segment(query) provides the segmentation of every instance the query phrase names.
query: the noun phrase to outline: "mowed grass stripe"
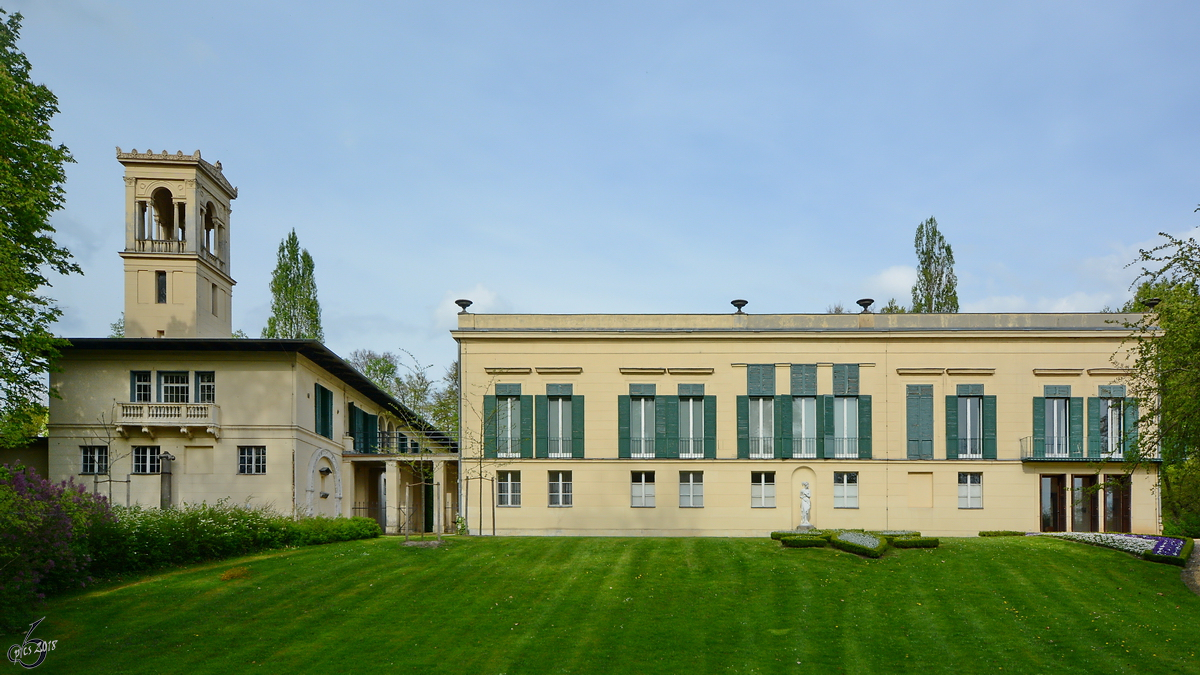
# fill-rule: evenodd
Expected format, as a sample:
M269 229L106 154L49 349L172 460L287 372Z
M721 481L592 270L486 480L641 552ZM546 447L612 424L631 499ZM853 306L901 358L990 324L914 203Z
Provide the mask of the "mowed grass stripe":
M1197 673L1196 645L1200 636L1200 600L1184 588L1176 568L1070 542L1037 538L944 540L942 549L895 551L876 561L829 549L783 549L767 539L458 538L437 549L404 547L399 539L389 538L279 552L187 568L49 601L39 636L60 641L44 667L57 672L347 672L545 673L932 672ZM220 573L240 564L251 571L246 579L221 581Z

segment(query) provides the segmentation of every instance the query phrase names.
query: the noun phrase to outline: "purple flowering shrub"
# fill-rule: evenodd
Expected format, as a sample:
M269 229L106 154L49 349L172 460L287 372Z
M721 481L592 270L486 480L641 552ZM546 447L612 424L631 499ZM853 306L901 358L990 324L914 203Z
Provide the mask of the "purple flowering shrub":
M33 470L20 466L0 465L0 621L5 629L21 626L27 612L48 593L82 585L87 582L91 551L89 536L93 529L113 520L112 511L103 497L86 492L84 486L69 482L56 483L39 477Z

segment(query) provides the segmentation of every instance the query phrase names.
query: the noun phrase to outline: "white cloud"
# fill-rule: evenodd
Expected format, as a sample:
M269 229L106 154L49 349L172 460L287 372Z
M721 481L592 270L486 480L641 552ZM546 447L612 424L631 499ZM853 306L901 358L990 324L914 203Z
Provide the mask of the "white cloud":
M900 265L890 267L873 276L868 277L862 288L863 292L876 299L877 304L881 307L891 298L895 298L902 305L907 305L911 295L911 289L916 280L916 271L914 267Z
M1016 312L1059 313L1088 312L1097 312L1107 305L1114 306L1122 302L1117 295L1110 293L1086 293L1078 291L1062 297L1029 299L1022 295L992 296L978 300L961 303L960 310L965 313L993 313Z

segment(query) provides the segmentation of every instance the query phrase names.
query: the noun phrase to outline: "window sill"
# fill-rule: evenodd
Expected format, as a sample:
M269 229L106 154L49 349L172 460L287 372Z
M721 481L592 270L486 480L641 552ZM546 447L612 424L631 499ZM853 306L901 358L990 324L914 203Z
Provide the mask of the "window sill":
M573 505L569 504L564 504L566 505L548 505L548 508L560 509L567 508L572 508Z
M499 505L499 504L495 507L498 508L511 509L515 509L520 508L520 505Z
M777 507L773 505L769 506L756 506L752 505L751 509L772 509L777 508Z
M834 510L835 509L856 510L860 508L857 506L834 506Z
M638 509L652 509L656 507L652 505L643 505L641 506L631 505L631 508Z

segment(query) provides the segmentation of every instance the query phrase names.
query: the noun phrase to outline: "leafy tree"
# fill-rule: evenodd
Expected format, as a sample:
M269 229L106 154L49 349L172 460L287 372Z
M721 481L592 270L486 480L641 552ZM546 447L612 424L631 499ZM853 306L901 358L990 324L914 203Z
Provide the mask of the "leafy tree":
M833 314L843 314L847 313L844 305L840 302L834 304L827 306L826 313Z
M293 339L312 339L323 341L324 337L321 322L321 310L318 302L313 260L307 250L300 247L294 228L281 242L277 256L277 264L273 273L270 288L272 294L271 315L262 333L262 338Z
M66 341L55 337L48 329L62 313L53 300L39 292L50 284L46 274L82 273L67 249L56 244L48 216L64 205L65 164L74 161L67 147L52 143L50 120L58 112L57 99L47 87L30 82L31 64L17 46L22 18L19 13L10 15L0 9L0 445L23 445L36 430L45 414L48 389L43 378Z
M881 313L908 313L908 308L898 304L895 298L891 298L885 306L881 309Z
M122 312L119 318L110 324L110 331L109 338L125 338L125 321L124 312Z
M437 429L453 434L458 430L458 366L457 362L447 369L441 380L442 387L428 377L428 373L432 366L423 365L409 352L401 350L411 363L403 361L393 352L378 353L371 350L356 350L350 354L349 361L357 370L383 390L419 415Z
M1136 322L1127 324L1132 330L1132 365L1118 361L1116 365L1131 365L1131 373L1127 378L1128 394L1139 399L1139 434L1133 456L1126 458L1134 464L1161 450L1163 501L1167 519L1177 524L1190 520L1196 530L1190 534L1200 537L1200 496L1195 490L1200 484L1200 245L1194 237L1183 239L1161 232L1165 242L1149 250L1141 250L1135 264L1142 265L1136 295L1123 309L1147 312ZM1160 301L1151 311L1144 301L1152 296Z
M957 279L953 269L954 260L951 246L947 243L939 230L935 219L931 217L918 226L915 237L915 246L918 264L917 279L912 289L912 313L949 313L958 312L959 306L956 288Z

